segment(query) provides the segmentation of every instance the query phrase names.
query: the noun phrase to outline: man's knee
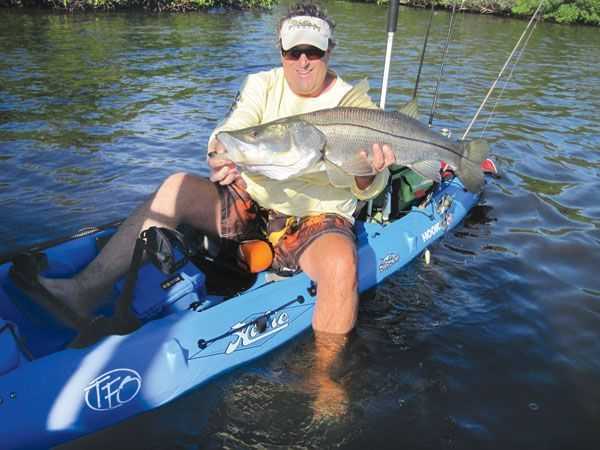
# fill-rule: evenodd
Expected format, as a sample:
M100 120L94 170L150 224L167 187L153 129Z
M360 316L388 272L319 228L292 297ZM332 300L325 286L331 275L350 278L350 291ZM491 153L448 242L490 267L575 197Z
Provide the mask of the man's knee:
M177 172L167 177L160 186L149 203L150 214L156 214L156 220L170 221L173 227L181 223L186 223L200 230L214 234L218 234L218 220L220 212L219 193L217 187L206 178L184 172Z
M191 175L185 172L178 172L168 176L159 187L158 192L163 194L174 193L180 192L182 188Z
M177 172L167 177L156 191L155 198L160 205L171 205L178 208L187 208L194 203L200 198L207 200L211 200L208 197L216 191L212 183L206 179L184 172Z
M311 251L310 258L311 272L318 283L345 283L356 284L357 272L357 262L356 249L354 243L347 237L343 235L335 233L328 233L319 238L306 251Z

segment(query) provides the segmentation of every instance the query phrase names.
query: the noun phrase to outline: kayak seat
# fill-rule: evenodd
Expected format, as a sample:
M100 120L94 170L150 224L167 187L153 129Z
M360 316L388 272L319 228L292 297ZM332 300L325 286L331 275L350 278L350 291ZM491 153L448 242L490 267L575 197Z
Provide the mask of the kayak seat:
M205 294L210 301L206 302L208 307L215 303L232 297L248 289L256 283L260 273L271 273L269 268L271 261L265 262L269 258L261 255L259 263L254 262L253 266L264 265L259 269L255 267L251 267L247 264L240 264L240 254L248 249L240 248L240 243L224 238L218 238L207 235L186 225L181 226L177 229L185 234L198 251L190 259L205 277ZM247 241L252 245L255 241Z

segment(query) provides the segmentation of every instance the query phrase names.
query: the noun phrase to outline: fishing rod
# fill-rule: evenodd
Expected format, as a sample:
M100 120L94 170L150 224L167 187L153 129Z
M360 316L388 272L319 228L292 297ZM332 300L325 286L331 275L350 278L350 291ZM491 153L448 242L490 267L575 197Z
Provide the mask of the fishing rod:
M531 27L534 21L538 15L541 9L544 0L540 0L538 6L525 29L521 35L499 73L482 102L468 126L463 135L461 140L465 140L472 127L488 100L507 67L515 54L521 43L524 38Z
M427 30L425 36L419 64L418 71L413 92L412 99L415 99L417 95L419 85L420 77L422 69L428 41L429 36L433 18L434 14L434 4L433 0L432 0L431 5L431 10Z
M515 61L511 68L510 72L504 81L502 88L499 94L496 98L490 114L487 119L484 127L480 134L480 138L483 138L488 127L495 113L497 107L504 93L509 81L511 80L515 69L524 53L524 51L527 46L530 39L534 32L536 24L534 24L525 41L518 53Z
M441 64L440 65L440 71L438 79L437 79L433 98L428 123L429 127L432 127L433 118L436 109L439 96L439 89L444 73L445 62L448 54L449 44L452 37L452 33L453 29L455 13L456 9L456 0L454 0L453 3L448 28L447 36L444 47ZM464 0L462 0L461 7L464 2Z
M381 91L380 102L380 107L383 111L385 109L386 99L388 87L389 73L392 53L393 41L397 27L399 4L399 0L389 0L387 34L387 40L386 53L384 63L384 68ZM367 202L367 216L372 218L373 203L372 199ZM391 198L386 200L386 204L391 203Z
M396 31L397 27L399 0L390 0L389 3L387 32L388 34L383 76L380 101L380 109L385 109L386 98L388 86L389 72L390 67L393 43L394 35Z

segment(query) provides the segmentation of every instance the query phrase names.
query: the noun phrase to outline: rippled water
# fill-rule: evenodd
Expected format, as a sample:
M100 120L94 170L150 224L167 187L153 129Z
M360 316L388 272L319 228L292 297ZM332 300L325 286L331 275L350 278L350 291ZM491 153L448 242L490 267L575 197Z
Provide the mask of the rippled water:
M600 109L600 37L595 29L541 23L496 105L494 118L483 133L488 114L484 114L471 134L488 138L503 176L488 183L482 202L459 229L434 247L432 265L417 261L363 298L357 332L337 365L336 377L349 399L346 415L325 419L313 415L314 390L307 379L315 348L310 334L268 358L156 411L101 433L71 447L126 448L462 448L596 449L600 444L600 278L596 275L600 262L600 129L597 116ZM278 64L272 32L278 13L201 13L184 15L94 14L68 16L0 10L0 253L123 216L175 169L206 174L205 143L211 130L225 114L245 74ZM461 14L458 19L434 124L460 136L525 26L523 21ZM338 21L338 42L333 65L348 81L369 76L375 95L380 83L385 41L385 9L374 5L330 1L329 8ZM407 101L412 91L428 12L402 9L396 41L388 106ZM422 78L420 105L426 120L440 63L448 16L440 11L435 19Z

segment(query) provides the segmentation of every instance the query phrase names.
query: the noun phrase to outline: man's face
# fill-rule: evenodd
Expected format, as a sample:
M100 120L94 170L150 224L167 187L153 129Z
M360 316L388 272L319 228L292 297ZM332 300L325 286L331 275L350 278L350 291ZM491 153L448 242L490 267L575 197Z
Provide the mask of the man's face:
M325 86L325 81L327 73L330 50L325 52L315 47L306 45L299 45L282 52L282 64L285 77L290 87L294 93L300 96L314 97L320 95Z

